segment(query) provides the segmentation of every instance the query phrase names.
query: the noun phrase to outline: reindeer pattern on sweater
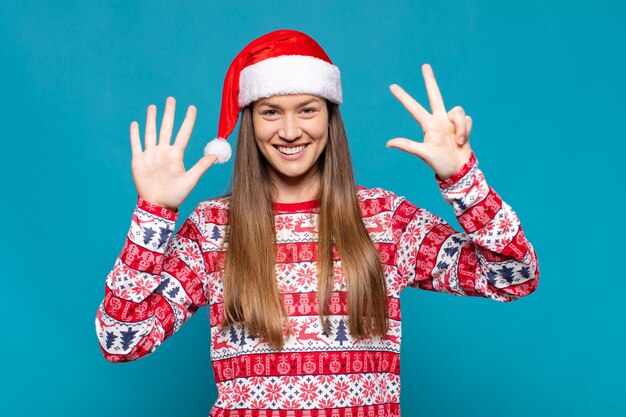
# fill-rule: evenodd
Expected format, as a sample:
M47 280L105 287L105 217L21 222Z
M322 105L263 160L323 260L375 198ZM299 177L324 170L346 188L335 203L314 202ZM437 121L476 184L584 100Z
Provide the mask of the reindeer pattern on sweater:
M357 187L357 194L364 223L378 250L387 286L389 328L387 334L356 341L349 333L347 319L347 295L339 253L333 251L335 281L327 321L331 332L325 334L318 314L316 266L318 201L274 204L277 249L276 282L286 309L292 333L284 326L285 344L283 350L276 351L261 337L249 333L242 322L223 328L219 326L223 316L223 286L221 281L227 244L224 239L228 225L229 197L223 197L202 201L174 234L174 227L179 213L149 203L138 197L125 244L106 280L105 296L96 313L96 331L104 357L113 363L136 360L153 352L202 306L209 308L211 332L211 357L218 394L209 416L400 416L400 364L401 324L400 295L406 286L462 296L479 296L502 302L509 302L532 293L538 286L539 270L536 252L525 236L517 215L487 183L473 153L468 163L449 179L437 180L445 201L452 206L463 231L457 231L441 218L384 189Z

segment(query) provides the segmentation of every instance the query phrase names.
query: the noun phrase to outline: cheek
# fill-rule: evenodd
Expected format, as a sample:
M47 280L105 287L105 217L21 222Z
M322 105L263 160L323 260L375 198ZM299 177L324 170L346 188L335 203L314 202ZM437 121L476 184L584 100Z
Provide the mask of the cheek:
M259 118L260 119L253 118L253 124L255 136L257 142L262 142L266 141L270 139L274 136L276 129L273 124L269 122Z
M311 123L306 126L306 130L309 135L313 138L320 139L324 138L327 134L328 130L328 125L327 121L311 121Z

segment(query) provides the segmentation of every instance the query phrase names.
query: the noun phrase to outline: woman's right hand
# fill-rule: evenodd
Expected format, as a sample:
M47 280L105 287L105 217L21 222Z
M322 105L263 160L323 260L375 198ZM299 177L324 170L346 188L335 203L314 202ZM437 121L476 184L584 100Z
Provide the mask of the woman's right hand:
M171 210L177 209L189 195L201 177L217 159L215 155L204 156L190 169L186 172L183 160L184 152L192 132L196 116L196 106L189 106L184 120L173 144L170 144L173 128L175 109L175 101L174 97L168 97L157 143L156 120L156 105L150 105L147 110L145 137L145 150L142 151L138 122L133 121L130 126L130 133L132 157L131 164L134 182L139 196L146 201Z

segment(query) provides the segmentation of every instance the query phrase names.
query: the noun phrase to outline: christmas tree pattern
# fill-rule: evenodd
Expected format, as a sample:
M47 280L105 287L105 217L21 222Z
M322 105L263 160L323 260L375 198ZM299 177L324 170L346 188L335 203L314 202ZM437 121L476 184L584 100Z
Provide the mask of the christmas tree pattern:
M169 285L170 281L170 278L168 277L166 278L162 278L161 281L155 290L155 293L162 294L165 290L165 288Z
M243 348L246 344L246 336L245 327L242 323L241 330L241 334L239 346Z
M222 237L219 229L217 225L216 225L212 227L211 238L212 239L216 241L219 241L221 238Z
M119 336L114 335L112 332L106 331L106 346L107 348L111 348L115 340Z
M233 345L236 345L239 340L235 326L231 325L230 328L230 343L231 341Z
M138 332L137 330L132 330L132 328L128 327L126 331L124 331L120 332L121 336L122 349L125 351L128 350L135 336Z
M149 227L147 227L143 229L144 233L143 239L143 243L147 245L155 234L157 232L156 231Z
M506 281L510 284L513 282L514 276L514 272L513 268L510 268L506 266L502 266L502 267L499 272Z
M336 337L334 340L339 342L340 345L343 345L343 342L348 341L346 324L343 319L340 319L339 322L337 330Z
M352 338L349 332L347 295L340 254L335 250L333 285L329 312L324 318L327 332L319 321L317 309L317 209L300 203L297 209L275 207L277 260L276 277L290 322L296 330L296 337L286 338L283 351L277 351L258 335L249 333L244 323L229 326L229 330L216 328L223 317L223 273L229 202L227 196L201 202L190 221L197 227L181 229L180 234L172 234L174 216L150 204L139 208L151 214L149 226L134 219L129 236L133 245L126 247L116 266L110 285L122 282L137 294L132 301L119 296L120 288L108 288L96 326L101 347L110 361L135 360L150 353L172 334L201 307L209 308L211 328L211 358L219 393L211 415L230 415L237 409L259 410L258 417L272 417L272 410L291 410L294 416L305 409L315 416L315 411L332 409L339 415L399 415L400 292L408 286L463 295L476 295L500 301L509 301L532 292L536 286L536 254L525 240L517 219L473 170L470 179L459 177L462 185L447 184L443 195L457 212L466 209L458 218L465 233L455 231L441 219L386 190L358 188L359 205L368 231L381 256L387 285L390 326L385 337ZM477 230L488 230L500 240L491 246ZM460 190L472 181L477 177L481 182L472 185L472 196L463 196ZM523 259L510 258L501 252L510 242L506 253L526 254ZM200 250L189 251L189 241L195 243ZM492 199L484 203L477 198L483 195ZM497 214L487 207L501 207ZM482 285L485 279L493 285Z
M459 198L454 200L457 205L459 209L463 211L467 209L467 207L465 203L462 198Z
M333 335L332 330L332 324L329 318L326 318L325 321L326 325L329 330L329 332L327 333L322 329L321 333L325 336L329 338Z
M168 294L171 299L175 299L178 294L180 288L178 287L173 287L168 293Z
M169 237L173 230L169 227L168 226L164 227L159 227L160 232L159 235L159 239L158 248L162 248L165 243L167 243Z
M452 240L457 246L462 245L465 241L465 240L456 236L452 236Z

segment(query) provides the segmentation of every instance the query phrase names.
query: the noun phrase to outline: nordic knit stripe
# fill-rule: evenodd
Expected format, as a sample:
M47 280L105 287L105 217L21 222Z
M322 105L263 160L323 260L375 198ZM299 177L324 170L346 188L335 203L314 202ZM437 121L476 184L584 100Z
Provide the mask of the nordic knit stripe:
M209 308L211 332L211 356L218 396L210 412L210 417L249 416L353 416L400 416L400 355L401 332L400 295L406 286L464 296L478 296L508 303L537 289L539 278L538 259L533 247L525 237L518 216L487 183L473 153L467 164L453 176L443 181L436 177L445 201L451 204L464 231L459 233L441 218L384 189L356 187L363 220L378 249L386 278L390 327L386 335L355 341L348 332L346 287L342 279L341 261L335 250L335 285L328 320L332 332L325 334L318 317L316 270L316 220L319 207L317 201L274 204L277 247L276 279L295 334L288 338L282 351L273 350L263 339L250 335L240 322L221 331L218 326L223 314L223 289L221 278L224 261L223 241L228 221L229 198L218 198L202 201L174 234L178 212L156 206L138 198L125 244L106 280L105 295L96 315L95 326L103 354L110 362L123 362L138 359L154 352L163 341L174 333L203 305Z

